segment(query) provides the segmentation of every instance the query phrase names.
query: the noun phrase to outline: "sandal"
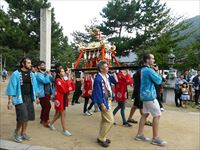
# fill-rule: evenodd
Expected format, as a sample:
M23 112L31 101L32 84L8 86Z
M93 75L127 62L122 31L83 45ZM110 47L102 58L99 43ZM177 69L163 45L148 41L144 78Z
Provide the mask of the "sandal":
M133 119L128 119L127 122L137 124L139 122Z
M148 121L145 123L145 125L150 126L152 126L152 122Z

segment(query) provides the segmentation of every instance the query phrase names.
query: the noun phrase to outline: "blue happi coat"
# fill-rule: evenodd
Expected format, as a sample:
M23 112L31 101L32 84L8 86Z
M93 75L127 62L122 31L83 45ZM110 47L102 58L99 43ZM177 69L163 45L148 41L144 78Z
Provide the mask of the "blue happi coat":
M11 96L13 97L12 102L13 106L14 105L22 104L23 103L21 91L21 86L23 83L22 77L22 73L18 70L17 70L13 72L11 76L6 90L6 94L7 96ZM30 72L31 81L32 89L31 87L32 91L31 93L32 93L31 97L32 95L32 100L35 101L36 99L36 94L38 94L38 88L36 79L34 73Z

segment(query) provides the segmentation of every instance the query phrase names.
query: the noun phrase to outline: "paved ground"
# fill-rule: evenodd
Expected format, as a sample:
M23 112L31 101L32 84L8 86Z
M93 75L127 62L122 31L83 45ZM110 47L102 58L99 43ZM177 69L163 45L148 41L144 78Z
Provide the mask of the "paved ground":
M124 150L133 149L137 150L142 149L148 150L155 149L186 150L200 150L200 114L197 109L187 109L189 110L178 109L173 106L165 106L166 110L163 114L161 119L160 128L160 137L167 141L168 145L165 147L160 147L152 145L148 143L140 142L134 140L134 136L136 135L138 127L138 123L131 128L127 128L122 126L120 113L118 113L115 118L117 125L113 127L108 137L112 140L112 143L108 149L113 150ZM28 148L23 148L26 149L31 148L31 144L33 146L38 145L36 146L48 147L57 149L62 150L68 149L79 150L91 150L104 149L99 146L96 142L96 135L98 134L100 118L100 113L96 113L90 117L86 116L83 116L82 111L83 104L79 104L74 106L69 106L66 111L67 111L66 121L68 130L74 135L70 137L66 137L61 134L62 129L61 128L60 120L59 119L55 125L57 129L56 131L51 131L47 128L42 127L39 123L40 106L35 104L36 115L36 119L34 122L30 122L28 128L28 134L33 138L32 141L26 141L22 144L29 144ZM6 140L7 144L5 145L13 145L8 142L13 140L12 134L15 128L15 111L14 109L10 111L6 109L7 98L4 94L6 83L0 83L0 139L1 139ZM145 131L146 136L151 137L152 133L152 128L146 126ZM139 121L139 112L137 111L134 118ZM50 118L52 118L54 113L54 109L52 107L51 111ZM22 149L23 145L19 144L15 149ZM126 112L127 117L131 107L127 107ZM0 144L0 148L3 148L2 140L1 140ZM129 106L132 104L128 101L127 106ZM113 106L117 105L114 102Z

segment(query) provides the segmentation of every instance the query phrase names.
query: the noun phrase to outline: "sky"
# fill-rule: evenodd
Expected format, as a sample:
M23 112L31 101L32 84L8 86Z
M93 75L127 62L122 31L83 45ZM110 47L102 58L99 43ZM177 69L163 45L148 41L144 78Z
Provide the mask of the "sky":
M74 39L71 35L72 32L77 30L83 32L84 32L84 25L88 25L93 18L98 18L96 19L102 20L102 17L99 15L102 10L106 5L108 1L106 0L50 0L53 8L54 6L55 12L56 20L60 22L63 27L64 31L64 34L68 36L70 42ZM185 18L190 18L195 16L200 15L200 0L161 0L161 4L162 3L166 2L167 6L167 7L171 8L173 15L177 16L182 15L180 16L184 15Z
M48 0L52 3L51 4L53 8L54 6L55 12L56 21L60 22L60 25L64 27L63 28L64 35L68 35L69 41L73 41L73 37L71 35L72 32L77 30L78 31L84 32L84 26L90 24L90 22L93 18L97 18L98 20L102 20L102 17L99 15L102 10L106 5L108 1L106 0ZM178 16L183 16L186 18L190 18L195 16L200 15L200 0L161 0L161 4L162 3L166 2L167 6L167 7L171 8L173 15ZM0 1L0 5L5 5L5 3L1 0Z

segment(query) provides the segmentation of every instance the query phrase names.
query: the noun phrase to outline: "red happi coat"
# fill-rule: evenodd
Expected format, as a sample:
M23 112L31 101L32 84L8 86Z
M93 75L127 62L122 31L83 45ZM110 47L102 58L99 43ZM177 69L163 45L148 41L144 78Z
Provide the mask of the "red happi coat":
M92 77L90 76L88 76L84 78L84 84L82 92L83 91L82 97L91 97L92 93L92 86L93 82L92 81Z
M70 93L70 92L75 90L75 86L74 82L70 80L66 80L66 81L62 79L58 78L55 81L55 100L54 102L55 110L59 111L63 111L65 109L64 102L64 96L65 92L67 94L66 107L68 107L68 103L69 101L68 97Z
M118 81L115 87L115 99L117 102L126 101L128 97L127 96L127 91L128 93L127 89L127 86L133 84L133 80L129 74L125 75L121 72L120 71L117 75Z

